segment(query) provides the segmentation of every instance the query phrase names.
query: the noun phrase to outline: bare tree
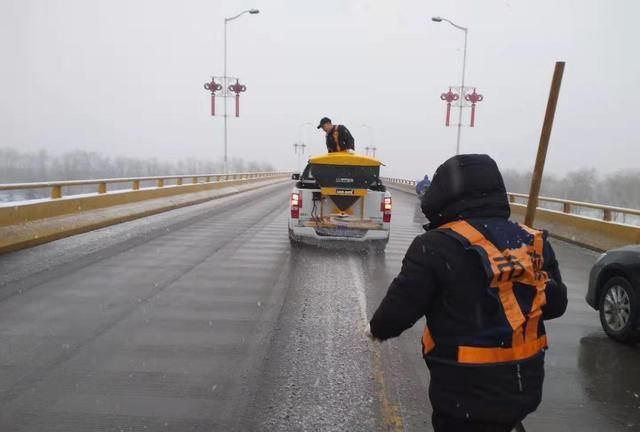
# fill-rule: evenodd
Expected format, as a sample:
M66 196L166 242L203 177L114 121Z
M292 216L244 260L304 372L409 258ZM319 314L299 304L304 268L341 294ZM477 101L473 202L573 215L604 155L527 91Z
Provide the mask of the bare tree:
M593 168L570 171L560 178L551 174L545 174L540 192L544 196L563 198L578 201L584 201L633 208L640 208L640 170L627 170L623 172L608 175L603 177ZM508 191L520 193L528 193L532 171L520 172L513 170L504 170L503 175Z
M102 178L135 177L139 176L209 174L220 173L224 170L222 161L205 160L193 158L170 161L161 161L155 158L146 159L118 156L113 158L99 153L77 150L58 155L49 154L46 150L27 152L12 148L0 148L0 183L24 182ZM231 171L239 172L247 170L258 171L272 171L273 167L269 163L247 162L241 159L232 159L230 166ZM31 191L17 194L9 192L0 194L0 200L32 199L46 196L45 191ZM74 187L75 193L92 191L91 187ZM129 187L127 184L112 185L112 188Z

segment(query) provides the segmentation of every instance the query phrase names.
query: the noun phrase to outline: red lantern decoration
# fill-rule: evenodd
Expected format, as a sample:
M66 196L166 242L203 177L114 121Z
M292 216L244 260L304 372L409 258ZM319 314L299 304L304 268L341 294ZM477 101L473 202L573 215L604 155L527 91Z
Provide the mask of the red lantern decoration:
M474 88L472 93L465 95L465 100L469 102L471 102L471 108L470 127L474 127L475 121L475 115L476 103L481 102L483 99L483 95L476 93L476 89Z
M453 92L451 87L450 87L448 92L446 93L441 94L440 99L447 102L446 114L445 125L448 126L450 125L450 119L451 103L456 101L460 98L458 94Z
M240 93L246 91L246 87L245 85L241 85L237 79L236 82L228 87L228 91L235 93L235 99L236 117L239 117L239 101Z
M214 79L212 77L211 82L207 83L204 84L204 88L209 91L211 92L211 115L215 117L215 92L218 91L222 90L222 86L220 83L216 83Z

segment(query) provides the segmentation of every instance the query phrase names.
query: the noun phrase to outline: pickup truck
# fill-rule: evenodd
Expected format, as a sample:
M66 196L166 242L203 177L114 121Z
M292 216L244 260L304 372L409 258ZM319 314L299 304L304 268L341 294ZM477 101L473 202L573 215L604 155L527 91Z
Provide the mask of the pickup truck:
M289 236L292 243L353 245L370 246L377 250L384 250L389 239L390 233L392 202L391 195L380 180L379 173L382 164L379 160L347 151L343 151L311 157L303 173L291 176L296 182L290 196Z

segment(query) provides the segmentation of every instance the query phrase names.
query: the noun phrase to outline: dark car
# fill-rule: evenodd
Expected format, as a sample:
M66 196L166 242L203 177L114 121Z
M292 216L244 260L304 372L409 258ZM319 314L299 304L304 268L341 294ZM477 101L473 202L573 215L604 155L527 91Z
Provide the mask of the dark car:
M615 340L625 343L633 343L640 342L640 245L632 245L610 250L602 254L595 263L590 273L589 286L586 301L590 306L599 311L601 323L608 336Z

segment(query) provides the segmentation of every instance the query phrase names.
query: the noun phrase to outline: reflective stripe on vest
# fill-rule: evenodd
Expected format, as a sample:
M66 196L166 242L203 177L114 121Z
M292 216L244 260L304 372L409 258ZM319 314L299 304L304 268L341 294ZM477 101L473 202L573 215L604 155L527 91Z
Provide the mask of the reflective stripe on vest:
M482 251L481 256L486 269L490 269L490 287L497 290L501 305L512 332L512 347L490 347L458 346L457 362L468 364L482 364L508 362L526 359L546 348L547 340L545 335L539 336L538 331L543 306L546 302L545 289L548 279L547 273L543 271L543 236L541 232L522 225L519 226L534 238L532 244L522 244L520 248L501 251L479 231L466 221L457 221L441 226L441 230L451 230L468 241L471 249ZM536 291L532 301L530 311L525 319L513 289L514 282L528 286ZM424 355L428 354L437 345L427 328L424 329L422 341Z
M435 347L435 343L430 333L429 329L425 326L425 330L423 331L422 342L423 352L425 355L429 352Z
M342 151L339 140L339 131L338 129L339 125L335 125L332 135L336 145L336 151Z
M460 346L458 350L458 362L465 364L481 364L509 362L527 359L535 355L547 347L547 337L544 335L530 342L528 342L509 348L494 348L476 347Z

